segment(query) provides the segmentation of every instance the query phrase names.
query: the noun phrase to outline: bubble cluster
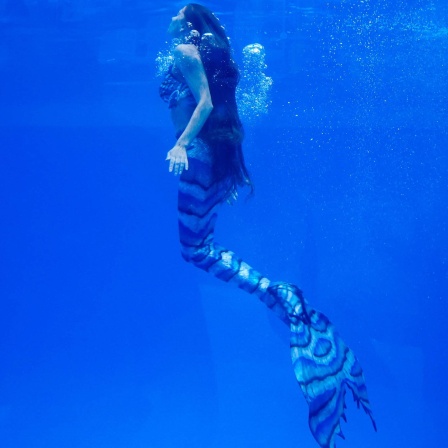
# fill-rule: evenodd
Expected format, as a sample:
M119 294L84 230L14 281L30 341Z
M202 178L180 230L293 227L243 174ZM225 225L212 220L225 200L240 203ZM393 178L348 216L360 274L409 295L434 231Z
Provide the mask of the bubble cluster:
M163 51L159 51L155 59L156 69L156 76L159 77L163 76L168 70L170 66L173 62L173 56L171 50L169 50L171 49Z
M241 117L247 121L254 121L263 115L267 114L269 106L271 102L269 95L273 82L272 77L266 76L265 71L267 67L265 63L265 49L261 44L253 43L244 47L243 52L243 66L241 74L241 79L236 94L239 112Z

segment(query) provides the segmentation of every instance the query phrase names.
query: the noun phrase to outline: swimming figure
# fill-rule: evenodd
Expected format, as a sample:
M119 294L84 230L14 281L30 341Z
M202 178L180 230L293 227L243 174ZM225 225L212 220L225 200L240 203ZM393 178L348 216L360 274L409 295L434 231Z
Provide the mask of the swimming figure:
M339 421L345 418L345 394L348 387L353 393L354 399L366 412L374 422L361 367L354 354L344 343L326 316L310 307L298 286L283 282L272 282L255 270L231 251L214 242L214 230L219 207L225 202L236 199L238 186L253 186L245 164L242 150L243 128L238 114L235 93L239 77L238 69L231 56L230 44L223 28L214 14L202 5L188 4L170 21L169 32L176 40L172 62L160 87L160 95L168 103L177 136L176 144L168 153L169 171L179 176L178 212L181 252L184 259L220 279L234 284L245 291L256 296L288 326L291 332L290 343L294 372L309 407L309 426L314 437L322 448L334 448L336 435L343 436Z

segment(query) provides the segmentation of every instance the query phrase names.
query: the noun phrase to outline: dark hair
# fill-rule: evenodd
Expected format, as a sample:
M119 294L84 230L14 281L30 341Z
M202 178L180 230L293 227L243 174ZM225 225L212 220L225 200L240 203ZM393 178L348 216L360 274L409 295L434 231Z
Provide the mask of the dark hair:
M186 21L191 23L191 28L199 32L198 47L208 81L213 105L213 109L199 135L212 148L214 163L214 174L217 179L230 179L229 192L233 191L240 185L248 185L253 192L253 186L247 169L245 165L242 149L242 143L244 136L244 130L238 114L236 99L236 88L239 81L239 69L232 58L230 44L224 29L215 15L207 8L199 4L191 3L185 7L184 14Z

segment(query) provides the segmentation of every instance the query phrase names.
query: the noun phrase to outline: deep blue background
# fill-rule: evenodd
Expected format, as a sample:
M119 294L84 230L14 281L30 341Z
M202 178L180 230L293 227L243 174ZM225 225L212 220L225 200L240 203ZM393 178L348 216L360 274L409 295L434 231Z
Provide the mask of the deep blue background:
M253 298L185 264L179 256L176 216L176 180L167 173L165 155L174 141L165 104L158 100L154 58L167 47L165 28L182 3L141 0L39 0L0 0L0 237L0 446L6 448L127 448L316 447L307 427L307 408L295 381L289 359L288 332ZM274 80L269 115L247 125L246 158L256 185L256 197L224 208L217 230L217 239L272 279L292 281L300 285L311 303L331 317L364 366L379 433L374 434L366 417L349 402L347 439L337 446L370 448L442 446L445 439L448 358L446 353L447 283L448 14L444 1L399 1L390 6L383 0L359 2L231 1L223 6L207 2L225 24L239 60L243 45L256 41L266 46L268 73Z

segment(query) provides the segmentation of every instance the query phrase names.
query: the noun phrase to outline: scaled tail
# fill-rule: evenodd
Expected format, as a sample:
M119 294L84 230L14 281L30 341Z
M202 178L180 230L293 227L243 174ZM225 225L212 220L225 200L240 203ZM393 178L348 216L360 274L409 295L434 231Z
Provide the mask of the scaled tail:
M285 283L270 284L269 292L291 304L294 310L290 315L291 338L290 342L292 362L297 380L309 406L309 426L314 437L322 448L335 448L335 434L344 438L340 424L342 417L346 422L345 409L346 386L352 391L355 402L364 409L371 419L376 432L377 429L368 398L367 391L362 369L354 354L341 338L333 325L325 315L311 308L306 302L300 289L293 285Z

